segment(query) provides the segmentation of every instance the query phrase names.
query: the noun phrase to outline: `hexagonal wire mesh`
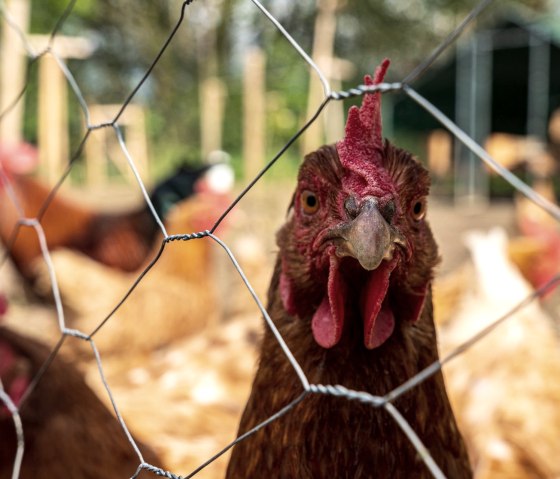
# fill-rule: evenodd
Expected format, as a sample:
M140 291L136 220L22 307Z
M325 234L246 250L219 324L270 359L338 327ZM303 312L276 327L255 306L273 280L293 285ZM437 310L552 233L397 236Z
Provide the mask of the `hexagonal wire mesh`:
M38 238L44 260L49 272L60 331L60 339L43 366L34 378L17 407L4 389L0 386L0 400L11 414L17 434L17 452L14 458L12 478L18 478L25 447L25 435L19 411L49 366L67 337L72 336L88 342L93 351L99 374L118 420L138 458L138 468L133 478L143 470L169 478L192 477L237 443L288 412L309 395L319 394L343 397L350 401L360 401L373 407L385 409L406 435L435 478L445 477L419 438L393 403L396 398L417 386L517 312L555 286L560 280L558 275L529 296L521 300L517 306L469 339L449 354L434 363L383 397L374 396L366 392L350 390L340 385L311 384L284 341L227 244L214 234L216 229L238 203L269 169L320 115L328 103L378 92L402 91L428 112L469 149L519 191L560 221L560 209L545 199L494 160L487 152L436 107L413 89L411 83L428 69L490 2L490 0L481 1L430 55L400 82L379 84L374 86L359 85L346 91L333 91L323 72L269 11L257 0L251 0L255 7L271 21L319 78L324 92L324 100L310 119L270 161L225 210L210 230L170 236L154 208L128 149L119 124L122 115L173 40L184 20L188 8L197 8L192 0L185 0L182 5L177 22L148 69L124 102L112 120L101 124L91 124L89 107L72 73L52 47L61 26L71 13L76 2L71 0L51 34L49 44L43 51L35 52L28 42L26 36L11 19L9 11L2 9L5 25L17 32L31 62L35 62L43 56L50 55L55 59L80 105L85 118L86 132L78 148L71 157L69 164L35 218L26 218L6 174L0 164L0 180L18 211L20 218L6 247L8 251L16 238L20 228L33 228ZM95 335L103 328L111 327L109 320L158 261L166 246L172 241L214 241L224 249L281 347L301 381L302 394L255 428L239 437L186 476L181 476L146 463L134 439L128 431L104 374L102 362L95 343ZM109 314L89 333L67 328L55 273L43 229L40 222L49 205L80 155L92 131L103 128L113 129L120 146L136 179L145 201L164 236L158 253L147 267L138 276L128 291ZM29 77L20 93L0 116L0 122L22 98L29 83ZM7 253L0 264L6 262Z

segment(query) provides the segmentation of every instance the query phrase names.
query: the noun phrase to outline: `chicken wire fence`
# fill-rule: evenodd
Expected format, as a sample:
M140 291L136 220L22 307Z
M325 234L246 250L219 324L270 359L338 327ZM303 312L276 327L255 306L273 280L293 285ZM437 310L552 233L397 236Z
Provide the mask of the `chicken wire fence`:
M119 122L123 114L151 73L181 27L190 9L197 8L194 0L184 0L176 23L151 64L135 87L126 98L112 120L97 124L91 122L89 107L71 71L53 47L54 40L76 4L76 0L72 0L68 4L51 33L48 45L43 51L35 52L24 33L17 25L4 5L0 4L5 26L16 32L32 64L46 54L54 58L82 109L87 129L77 149L71 157L67 168L34 218L27 218L7 175L0 163L0 181L20 216L6 248L7 252L15 241L20 228L33 228L37 236L52 285L52 291L61 335L51 354L34 378L17 407L0 382L0 400L11 414L17 437L17 451L14 458L12 478L18 478L25 449L25 434L20 415L20 410L69 336L88 342L93 352L101 380L120 424L138 458L138 467L133 477L137 477L142 470L172 479L193 477L236 444L286 414L309 395L315 394L335 396L365 403L374 408L382 408L392 417L415 448L434 478L445 477L418 436L392 402L443 368L445 364L462 353L520 310L555 287L560 281L560 274L518 303L514 308L443 357L384 396L375 396L366 392L347 389L343 385L312 384L290 351L228 245L215 234L216 229L242 199L269 169L321 114L328 103L378 92L402 92L428 112L473 153L529 199L560 221L560 208L544 198L497 162L475 141L411 86L458 37L473 20L487 7L491 0L482 0L431 54L399 82L373 85L359 85L346 91L334 91L320 68L275 17L257 0L249 0L278 30L319 78L323 89L323 100L313 115L228 206L209 230L185 234L168 235L163 222L154 209L134 161L128 150ZM128 430L104 373L103 364L95 342L95 335L103 328L110 327L110 320L149 271L158 261L168 243L178 241L214 241L224 250L274 335L301 382L302 394L259 425L239 437L184 477L146 462L137 444ZM41 220L49 205L80 155L92 131L104 128L112 129L135 177L144 199L164 237L158 253L150 263L137 277L130 288L110 313L100 321L97 327L89 333L67 327L55 272ZM0 115L1 122L23 97L29 83L28 77L19 94ZM6 262L7 254L0 261L0 267Z

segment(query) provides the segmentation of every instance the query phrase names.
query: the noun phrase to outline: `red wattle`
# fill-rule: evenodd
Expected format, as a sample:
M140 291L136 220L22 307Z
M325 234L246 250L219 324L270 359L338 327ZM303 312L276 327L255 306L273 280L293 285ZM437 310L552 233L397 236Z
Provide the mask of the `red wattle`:
M393 332L395 324L395 320L393 312L389 304L388 298L386 297L376 318L372 320L372 324L369 326L370 334L366 336L365 332L368 330L366 321L364 325L364 343L367 349L373 349L381 345L390 337Z
M336 345L340 339L344 323L344 300L346 296L346 284L341 278L338 259L333 255L330 260L327 293L312 318L312 330L314 338L319 345L325 348L330 348Z
M396 258L391 261L383 261L377 269L371 272L362 294L361 303L361 308L364 325L364 343L367 349L372 349L379 346L393 333L395 321L387 296L390 275L397 263Z

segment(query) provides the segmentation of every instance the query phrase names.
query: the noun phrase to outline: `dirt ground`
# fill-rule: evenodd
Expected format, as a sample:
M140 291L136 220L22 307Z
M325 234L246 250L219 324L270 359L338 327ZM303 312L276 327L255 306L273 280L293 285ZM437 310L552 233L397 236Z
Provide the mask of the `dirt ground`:
M141 439L155 448L162 456L164 463L160 465L177 474L186 475L235 438L238 421L249 391L256 358L257 340L261 326L260 314L223 251L216 249L215 273L221 291L217 306L220 310L221 320L199 335L181 338L165 347L144 355L128 351L120 355L102 358L103 369L116 402L130 429ZM291 188L277 188L272 196L269 188L259 188L249 193L232 215L229 229L223 237L238 259L259 296L264 299L275 255L274 232L281 223L291 192ZM450 273L467 259L467 253L461 242L461 235L468 229L486 229L500 224L510 231L514 231L514 211L511 203L493 204L478 212L468 211L436 198L431 201L429 215L443 258L439 274ZM8 263L0 268L0 288L8 294L11 304L5 323L52 344L59 335L53 306L28 301ZM109 404L108 396L101 383L97 365L91 356L80 363L91 386ZM197 474L197 478L214 478L223 477L227 461L226 455ZM63 346L62 354L70 354ZM123 198L123 204L130 200Z

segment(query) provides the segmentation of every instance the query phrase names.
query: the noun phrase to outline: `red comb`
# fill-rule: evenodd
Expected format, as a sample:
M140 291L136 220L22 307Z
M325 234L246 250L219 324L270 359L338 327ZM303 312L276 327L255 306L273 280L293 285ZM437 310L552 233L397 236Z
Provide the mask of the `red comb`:
M375 153L381 151L383 144L381 129L381 94L377 92L372 94L365 94L360 108L353 106L349 109L344 139L338 142L336 146L342 165L346 168L361 170L360 165L374 161L381 156ZM384 59L380 66L376 69L373 80L369 74L364 77L364 85L374 85L382 82L390 63L389 59Z

